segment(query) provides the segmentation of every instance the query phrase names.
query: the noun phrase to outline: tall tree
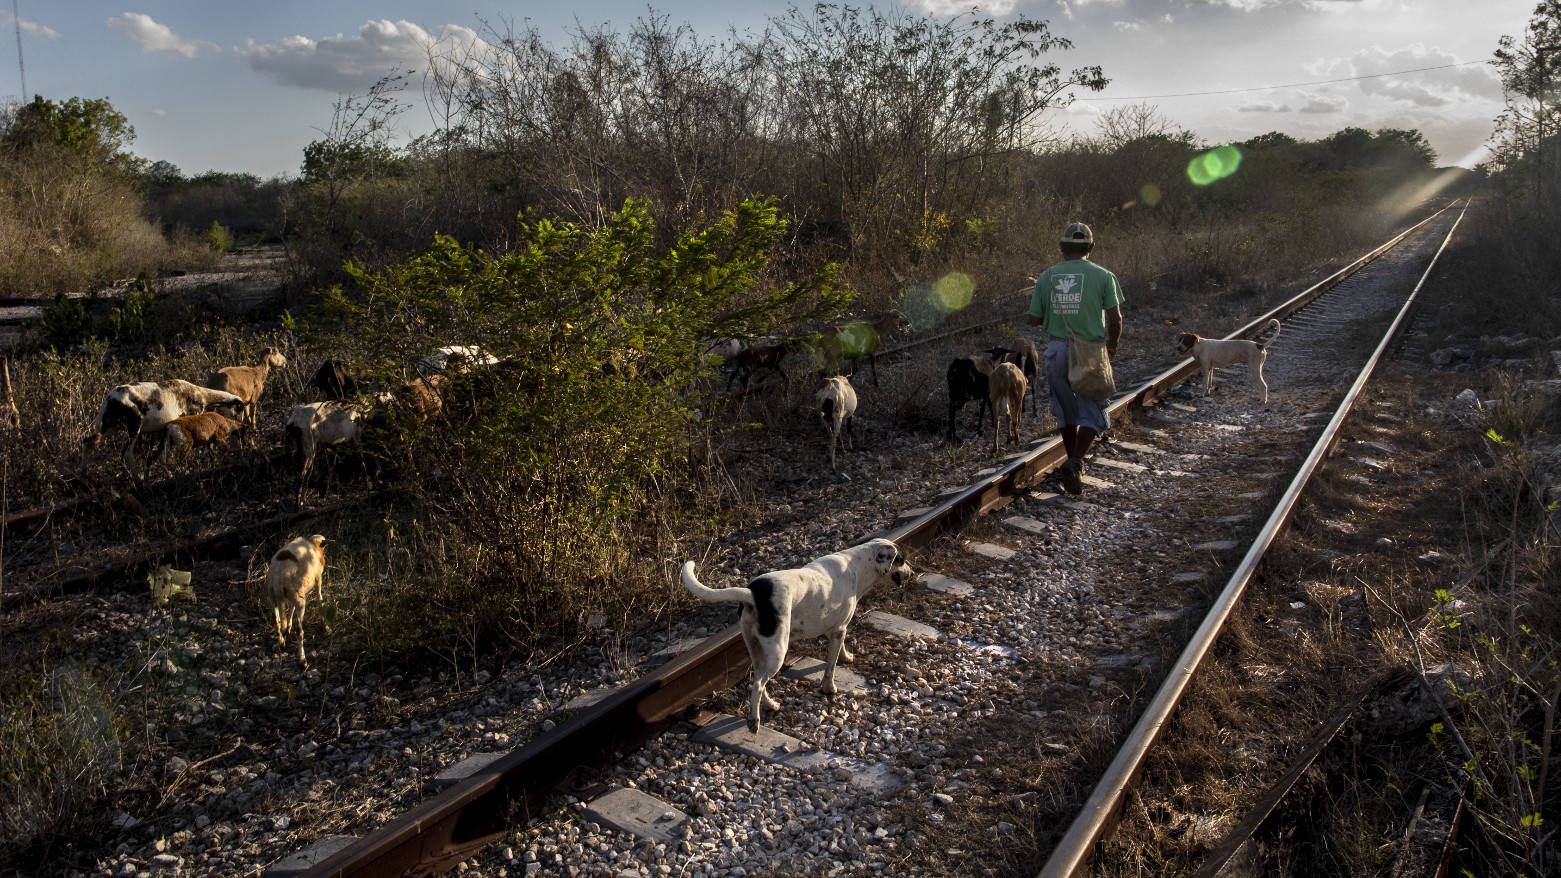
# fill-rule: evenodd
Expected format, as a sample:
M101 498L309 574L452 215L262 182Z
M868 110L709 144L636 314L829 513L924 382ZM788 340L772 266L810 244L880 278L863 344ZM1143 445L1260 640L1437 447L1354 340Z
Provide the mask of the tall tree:
M774 22L778 32L777 86L781 91L789 131L816 156L836 209L856 248L889 255L895 235L910 235L909 257L913 260L935 247L939 227L949 224L948 211L971 208L983 178L999 170L998 160L1038 143L1042 134L1035 123L1044 110L1069 104L1073 88L1100 90L1108 83L1097 65L1065 72L1056 64L1039 61L1047 53L1071 48L1071 42L1050 32L1047 23L1020 15L1003 25L974 11L946 19L820 3L809 13L794 8Z
M1506 95L1506 105L1491 141L1496 168L1514 170L1529 166L1534 172L1535 195L1542 202L1546 200L1546 187L1554 185L1561 166L1561 158L1554 143L1561 119L1558 103L1561 68L1561 0L1542 0L1535 7L1521 39L1503 35L1493 58Z

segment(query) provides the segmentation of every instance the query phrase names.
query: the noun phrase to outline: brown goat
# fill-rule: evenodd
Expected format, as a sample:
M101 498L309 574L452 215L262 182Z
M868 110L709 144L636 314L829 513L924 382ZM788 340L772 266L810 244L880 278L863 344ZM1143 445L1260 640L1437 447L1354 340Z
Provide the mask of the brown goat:
M759 369L768 369L780 375L783 380L787 378L783 363L786 356L792 349L793 343L788 340L776 340L772 341L756 341L732 357L729 361L732 367L726 386L728 390L735 379L741 378L742 389L746 392L750 380Z
M873 384L877 387L876 357L882 341L890 335L910 328L911 324L908 318L899 310L891 310L876 318L855 320L832 327L824 333L819 343L821 354L826 359L826 368L838 368L842 365L848 365L853 374L857 362L864 357L868 359L871 367Z
M244 429L245 425L215 412L204 412L178 417L168 423L165 434L167 443L183 456L187 455L190 449L196 446L214 444L226 449L228 436L237 431Z
M1003 362L996 366L989 377L989 391L994 420L994 456L1000 453L1003 415L1007 414L1010 437L1013 444L1017 445L1019 441L1019 422L1022 417L1027 383L1024 375L1019 366L1010 362Z
M272 610L279 644L285 648L285 632L296 629L298 636L299 661L302 667L308 667L304 644L303 619L308 598L317 591L323 599L323 574L324 566L323 549L328 540L319 533L308 537L297 537L284 545L272 556L267 572L266 599Z
M438 416L442 409L441 390L448 380L443 374L436 374L426 377L421 377L401 385L396 394L397 404L419 422Z
M208 383L210 387L231 393L241 398L245 405L244 420L252 427L257 426L258 417L257 408L270 370L284 368L288 362L276 347L268 346L263 352L258 366L232 366L222 368L213 373Z

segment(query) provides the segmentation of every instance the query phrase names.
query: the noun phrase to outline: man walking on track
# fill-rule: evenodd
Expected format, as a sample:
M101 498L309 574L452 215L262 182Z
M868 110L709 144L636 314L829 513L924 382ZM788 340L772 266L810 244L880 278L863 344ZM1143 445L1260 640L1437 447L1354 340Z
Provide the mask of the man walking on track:
M1068 458L1058 471L1065 491L1078 496L1082 491L1083 460L1094 440L1110 426L1104 400L1093 400L1075 393L1069 381L1069 332L1085 341L1106 341L1108 356L1115 357L1122 328L1121 304L1124 300L1116 275L1088 259L1095 243L1091 229L1076 221L1065 228L1060 243L1063 261L1047 269L1037 279L1028 310L1030 325L1043 325L1049 337L1044 356L1051 411L1057 421Z

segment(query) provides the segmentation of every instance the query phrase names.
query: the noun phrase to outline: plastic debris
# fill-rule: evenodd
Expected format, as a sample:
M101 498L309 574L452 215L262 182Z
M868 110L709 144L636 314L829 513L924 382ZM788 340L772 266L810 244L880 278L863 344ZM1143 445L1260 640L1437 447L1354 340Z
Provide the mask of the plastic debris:
M188 571L177 571L166 565L162 565L148 575L148 582L152 595L153 605L164 606L177 594L195 601L196 595L191 583L192 573Z

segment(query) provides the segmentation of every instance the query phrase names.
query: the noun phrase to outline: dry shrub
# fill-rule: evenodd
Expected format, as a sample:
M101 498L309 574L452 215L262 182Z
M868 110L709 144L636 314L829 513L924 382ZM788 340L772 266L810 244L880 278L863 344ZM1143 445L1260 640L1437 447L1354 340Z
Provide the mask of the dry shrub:
M63 665L45 674L43 679L13 681L0 705L0 847L12 854L83 828L94 819L101 802L116 791L125 774L127 758L123 731L115 716L114 706L91 675L74 665Z
M203 264L207 261L190 242L170 242L140 214L140 197L129 178L109 173L88 173L73 162L31 152L18 156L0 154L0 210L0 286L21 295L46 296L59 291L91 291L139 273L153 274L166 269Z

